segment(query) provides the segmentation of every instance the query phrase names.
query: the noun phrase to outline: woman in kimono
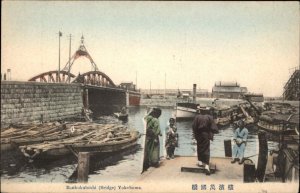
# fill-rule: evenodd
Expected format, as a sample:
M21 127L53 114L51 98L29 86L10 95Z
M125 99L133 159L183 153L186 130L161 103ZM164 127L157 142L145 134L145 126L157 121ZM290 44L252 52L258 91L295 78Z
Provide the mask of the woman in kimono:
M159 161L160 157L159 152L160 154L160 149L159 136L162 136L159 124L159 122L158 118L160 117L161 113L161 109L157 108L153 108L148 115L144 118L146 122L146 136L145 149L144 166L144 170L152 166L154 167L158 167L159 165Z

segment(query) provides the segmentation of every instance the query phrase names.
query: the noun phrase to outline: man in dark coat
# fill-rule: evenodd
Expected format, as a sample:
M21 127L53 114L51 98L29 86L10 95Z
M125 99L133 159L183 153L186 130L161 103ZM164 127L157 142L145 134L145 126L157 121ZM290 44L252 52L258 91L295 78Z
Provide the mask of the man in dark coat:
M212 116L213 115L204 115L198 114L194 119L192 127L194 136L197 142L197 146L198 166L201 166L200 167L204 166L207 175L211 174L210 173L209 165L210 155L210 140L213 140L213 137L214 133L218 133L218 129L216 124Z

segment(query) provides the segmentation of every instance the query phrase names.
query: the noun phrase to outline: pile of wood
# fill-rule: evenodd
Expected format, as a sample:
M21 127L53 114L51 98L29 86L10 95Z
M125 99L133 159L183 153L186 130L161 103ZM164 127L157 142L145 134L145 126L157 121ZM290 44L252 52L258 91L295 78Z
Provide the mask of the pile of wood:
M87 152L91 151L96 152L113 151L123 149L122 145L127 146L130 141L130 145L135 144L139 136L139 133L135 131L130 131L125 125L111 124L82 123L76 123L74 124L66 124L66 130L72 131L73 136L53 141L46 141L42 143L26 145L20 146L19 148L24 155L25 156L31 159L40 158L53 158L71 153L78 154L79 151L83 151Z
M7 150L13 148L13 146L25 144L30 144L42 142L47 140L49 141L67 137L69 136L71 132L68 132L63 125L57 122L53 123L42 124L20 125L13 125L8 128L4 130L1 130L1 151Z
M82 136L82 135L91 131L94 131L100 128L110 127L113 124L109 124L105 126L102 124L90 123L86 122L64 123L55 122L51 123L36 124L24 125L13 125L8 128L1 131L1 151L12 149L13 147L20 146L29 145L46 142L53 141L63 140L70 137Z

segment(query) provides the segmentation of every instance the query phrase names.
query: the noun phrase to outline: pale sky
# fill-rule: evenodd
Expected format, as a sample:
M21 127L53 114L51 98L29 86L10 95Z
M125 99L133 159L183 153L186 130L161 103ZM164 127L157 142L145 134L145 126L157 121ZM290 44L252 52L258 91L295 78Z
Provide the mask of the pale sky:
M117 84L123 81L136 81L136 72L138 88L144 88L149 89L151 80L151 87L163 89L166 75L166 88L192 88L192 84L196 83L198 88L211 90L216 81L237 81L242 86L248 87L249 92L262 93L266 96L282 96L283 87L290 75L289 69L299 66L299 2L156 2L138 2L132 1L120 2L46 1L30 1L26 2L10 1L2 1L1 66L2 73L8 69L12 69L12 80L27 80L34 76L47 71L58 69L58 31L62 31L63 35L61 41L61 67L68 62L69 44L68 35L72 33L72 55L79 46L81 34L85 36L85 45L100 70L105 73ZM76 75L91 70L91 66L87 58L81 58L75 62L71 72Z

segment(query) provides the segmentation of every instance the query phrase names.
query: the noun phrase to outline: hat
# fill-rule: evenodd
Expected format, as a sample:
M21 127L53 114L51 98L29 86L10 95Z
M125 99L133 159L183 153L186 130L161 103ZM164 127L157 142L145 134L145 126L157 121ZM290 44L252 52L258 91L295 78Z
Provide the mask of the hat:
M161 114L161 109L156 107L154 107L150 109L148 113L148 115L150 115L156 118L159 118Z
M244 121L243 120L239 120L238 123L239 126L244 126Z
M174 121L175 123L175 119L173 118L171 118L170 117L169 122Z

